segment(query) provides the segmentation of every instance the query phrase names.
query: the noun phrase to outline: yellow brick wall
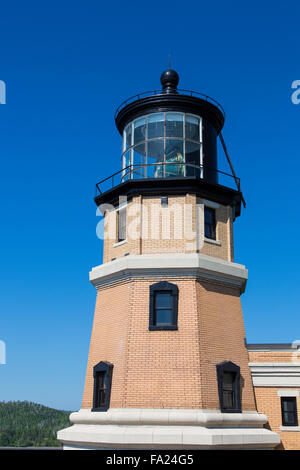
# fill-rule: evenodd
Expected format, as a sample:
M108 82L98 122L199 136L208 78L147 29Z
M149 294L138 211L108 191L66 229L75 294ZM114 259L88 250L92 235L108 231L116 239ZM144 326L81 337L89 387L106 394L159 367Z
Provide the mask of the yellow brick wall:
M102 361L110 362L114 364L113 375L113 382L114 386L112 391L111 402L111 407L122 407L124 402L124 383L126 375L125 370L127 366L128 339L130 315L131 290L132 286L130 282L114 286L112 289L103 289L97 293L97 297L92 331L90 345L82 407L91 409L93 397L93 366Z
M249 351L249 357L251 362L289 362L293 361L291 352L285 351L280 351L276 352L272 351Z
M280 431L280 426L282 426L281 407L281 400L277 393L279 389L282 390L286 389L291 390L291 388L283 387L255 387L255 394L258 412L268 415L269 427L271 430L280 434L282 444L278 446L278 449L293 450L300 450L300 432L286 431ZM300 407L300 399L298 396L297 399L298 419L300 422L300 417L299 413Z
M135 197L127 204L127 242L117 244L117 210L107 211L105 215L105 233L103 263L128 254L176 253L191 253L199 251L199 245L196 234L192 239L184 224L184 214L191 225L190 231L195 234L200 228L199 216L195 205L203 202L193 194L188 194L184 196L168 196L168 207L161 207L161 197ZM205 241L200 253L234 262L233 255L233 229L232 208L220 205L216 210L217 228L216 226L217 240L221 242L220 246ZM169 230L167 230L168 222L170 219Z
M220 284L206 283L189 278L169 278L150 278L134 279L104 288L98 291L82 408L91 408L93 396L93 366L101 361L108 361L114 364L112 391L110 407L153 408L196 408L219 409L219 403L217 387L216 364L230 359L241 367L242 381L242 401L244 410L255 410L253 391L248 365L248 353L244 344L244 328L239 296L237 291ZM176 283L179 289L178 324L178 331L149 331L149 285L164 280Z
M277 448L289 450L295 449L300 450L300 432L286 431L280 431L280 426L282 426L281 405L281 400L278 394L278 390L300 390L293 387L254 387L258 412L266 414L268 418L268 427L274 431L279 433L281 438L282 444ZM249 351L249 358L250 362L260 363L269 362L293 362L292 352L286 351ZM300 424L300 399L297 397L298 421Z
M118 244L117 235L117 211L114 210L110 211L106 211L105 216L105 232L103 252L103 263L110 261L115 258L123 257L126 254L141 254L140 245L140 222L139 218L132 212L128 211L128 208L132 206L138 207L141 203L141 196L135 197L128 203L127 208L127 225L132 223L137 220L136 230L138 234L138 237L127 237L127 243Z
M248 364L249 361L248 352L244 342L245 334L242 310L239 292L236 288L225 286L221 284L208 282L198 282L196 288L197 295L198 315L199 345L201 365L200 369L201 375L202 396L204 407L210 409L218 408L218 393L216 379L216 364L226 361L231 361L240 366L241 371L241 388L242 410L255 410L255 406L251 374Z
M204 247L200 251L201 253L218 258L224 259L230 261L234 261L233 250L233 229L232 212L232 208L228 206L219 205L219 208L216 209L216 219L217 223L216 228L216 239L221 242L221 246L218 246L212 243L204 242ZM203 202L200 198L199 203Z

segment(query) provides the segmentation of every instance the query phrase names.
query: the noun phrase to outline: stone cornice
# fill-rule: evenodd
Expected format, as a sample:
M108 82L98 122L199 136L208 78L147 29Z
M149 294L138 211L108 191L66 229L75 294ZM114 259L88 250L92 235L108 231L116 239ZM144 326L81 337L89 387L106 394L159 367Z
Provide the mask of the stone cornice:
M300 387L300 361L289 362L250 362L249 364L252 376L253 384L256 387Z
M150 276L157 277L171 276L182 277L189 277L225 283L239 288L241 292L244 292L248 276L248 272L245 266L205 255L201 254L147 254L143 255L131 255L103 264L92 269L90 273L90 281L96 288L125 279L136 277L146 277Z

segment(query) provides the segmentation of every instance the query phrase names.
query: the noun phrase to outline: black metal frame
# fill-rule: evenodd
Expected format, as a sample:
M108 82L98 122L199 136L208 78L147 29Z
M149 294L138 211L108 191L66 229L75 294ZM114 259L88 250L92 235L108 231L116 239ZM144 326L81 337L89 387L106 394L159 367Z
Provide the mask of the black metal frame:
M177 285L164 281L153 284L150 287L150 294L149 317L149 331L166 330L178 330L178 295L179 291ZM155 325L155 295L162 291L164 292L169 291L171 295L172 303L172 323L168 325Z
M111 391L112 379L113 368L113 364L108 362L102 361L93 367L93 373L94 380L93 401L93 406L92 411L99 412L107 411L108 407L109 409ZM96 386L97 388L97 374L104 372L105 376L104 375L104 380L106 387L106 396L105 405L101 406L97 406L96 400L97 394Z
M288 427L294 426L298 426L298 422L297 405L297 398L295 397L281 397L281 407L282 421L282 425ZM293 412L294 422L293 424L287 423L286 425L284 417L283 402L286 401L293 402L294 406Z
M202 98L201 95L196 96L196 92L180 93L165 93L161 92L156 95L154 90L153 94L137 95L135 100L129 102L118 110L115 116L116 126L122 136L125 126L134 119L150 113L169 111L176 112L185 112L198 115L209 121L219 133L223 127L225 118L224 112L218 103L214 102L213 99L207 99L205 94Z
M216 366L217 377L219 398L220 408L221 412L226 413L241 413L241 402L240 379L240 367L229 360L228 362L222 362ZM233 408L224 408L223 401L223 376L224 372L230 372L235 374L235 377L233 385L233 400L234 404Z
M158 96L160 95L165 96L165 95L160 88L159 90L155 90L143 92L135 95L123 101L118 107L115 112L114 118L116 119L118 114L124 107L133 102L142 98L154 96ZM186 96L197 97L201 98L201 99L210 103L217 107L222 113L225 121L225 111L221 104L216 100L209 96L201 93L190 90L182 89L176 89L181 94Z
M122 151L122 167L124 167L124 163L126 160L126 154L130 154L130 161L132 162L134 153L136 148L144 146L144 153L145 162L148 162L149 152L148 144L159 141L163 142L164 148L164 156L162 162L170 163L167 158L166 149L167 144L171 141L182 142L183 151L182 156L185 162L186 158L186 144L191 143L199 146L199 158L201 154L203 159L203 150L202 133L201 129L203 125L201 117L194 114L190 114L183 112L179 112L182 116L182 126L183 136L175 136L167 135L167 122L174 122L172 121L168 121L166 117L169 111L166 111L158 114L164 114L163 126L164 130L164 135L150 138L148 136L148 131L147 131L143 140L133 143ZM197 140L186 136L186 115L196 117L199 121L199 139ZM143 118L145 119L145 129L148 125L147 117L152 115L145 114L145 116L141 116L136 120ZM128 124L124 130L125 131L129 124L133 126L135 119ZM134 126L132 129L132 140L134 140L133 136L134 134ZM140 164L139 164L139 168L146 168ZM198 161L202 161L200 157ZM123 138L123 145L124 143L124 136ZM158 163L154 163L155 166Z
M216 144L215 139L219 135L227 160L232 172L232 176L235 181L242 202L245 208L246 204L240 188L240 180L235 173L221 132L225 121L225 112L222 106L214 99L207 95L190 90L182 89L177 89L179 78L177 73L172 70L167 70L161 76L162 90L154 90L147 92L137 94L126 100L116 109L115 118L116 125L121 135L123 135L123 131L128 123L142 116L158 112L176 112L193 114L202 118L203 122L207 122L207 137L203 140L203 153L205 159L202 163L208 163L210 160L212 163L203 166L204 173L207 171L214 171L214 174L223 173L213 169L209 169L208 166L213 166L214 160L216 160ZM207 178L208 181L212 182L212 178ZM204 147L208 145L207 150ZM130 165L131 170L134 167ZM142 168L139 164L137 167Z
M201 174L201 172L208 172L208 173L224 175L234 179L235 182L238 181L240 187L240 178L231 176L232 175L222 171L204 166L181 162L156 162L158 163L145 164L141 165L137 164L130 165L116 172L110 176L96 183L96 192L95 197L103 194L100 185L110 180L111 180L111 189L112 189L119 184L122 184L128 181L135 181L140 180L142 181L150 179L164 180L168 179L189 178L186 176L181 177L179 176L165 176L153 178L154 177L146 178L128 178L128 175L134 175L135 171L141 168L150 167L155 167L159 165L164 167L168 165L174 166L175 165L180 165L185 167L185 174L187 168L193 170L195 175L191 177L197 177L201 180L205 180L205 176L203 177L197 176L197 174ZM115 184L116 176L122 174L120 183ZM162 173L165 175L165 171Z

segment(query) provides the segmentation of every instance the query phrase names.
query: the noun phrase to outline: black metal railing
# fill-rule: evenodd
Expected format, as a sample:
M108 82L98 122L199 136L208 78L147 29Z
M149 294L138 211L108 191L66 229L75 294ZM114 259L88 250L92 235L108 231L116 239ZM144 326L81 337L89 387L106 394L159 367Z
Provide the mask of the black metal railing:
M116 118L121 109L130 103L137 100L155 95L159 95L168 96L165 92L164 94L161 89L159 90L152 90L137 94L129 98L121 103L116 110L114 118ZM221 112L225 120L225 111L221 104L210 96L197 92L190 90L178 89L179 94L197 97L209 102L217 107Z
M163 179L196 177L203 180L231 188L240 190L240 178L219 170L208 168L205 166L179 162L159 162L155 163L139 165L139 164L130 165L122 169L97 183L96 186L96 197L113 188L118 185L130 180L144 179Z

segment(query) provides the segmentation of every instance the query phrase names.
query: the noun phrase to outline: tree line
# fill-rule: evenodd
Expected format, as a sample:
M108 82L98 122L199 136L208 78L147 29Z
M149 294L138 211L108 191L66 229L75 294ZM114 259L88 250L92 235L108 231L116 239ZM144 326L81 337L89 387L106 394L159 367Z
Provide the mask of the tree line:
M53 409L42 405L27 401L10 401L8 402L0 402L0 447L13 446L13 447L50 446L61 446L61 444L56 438L57 431L66 427L70 426L69 417L70 412Z

